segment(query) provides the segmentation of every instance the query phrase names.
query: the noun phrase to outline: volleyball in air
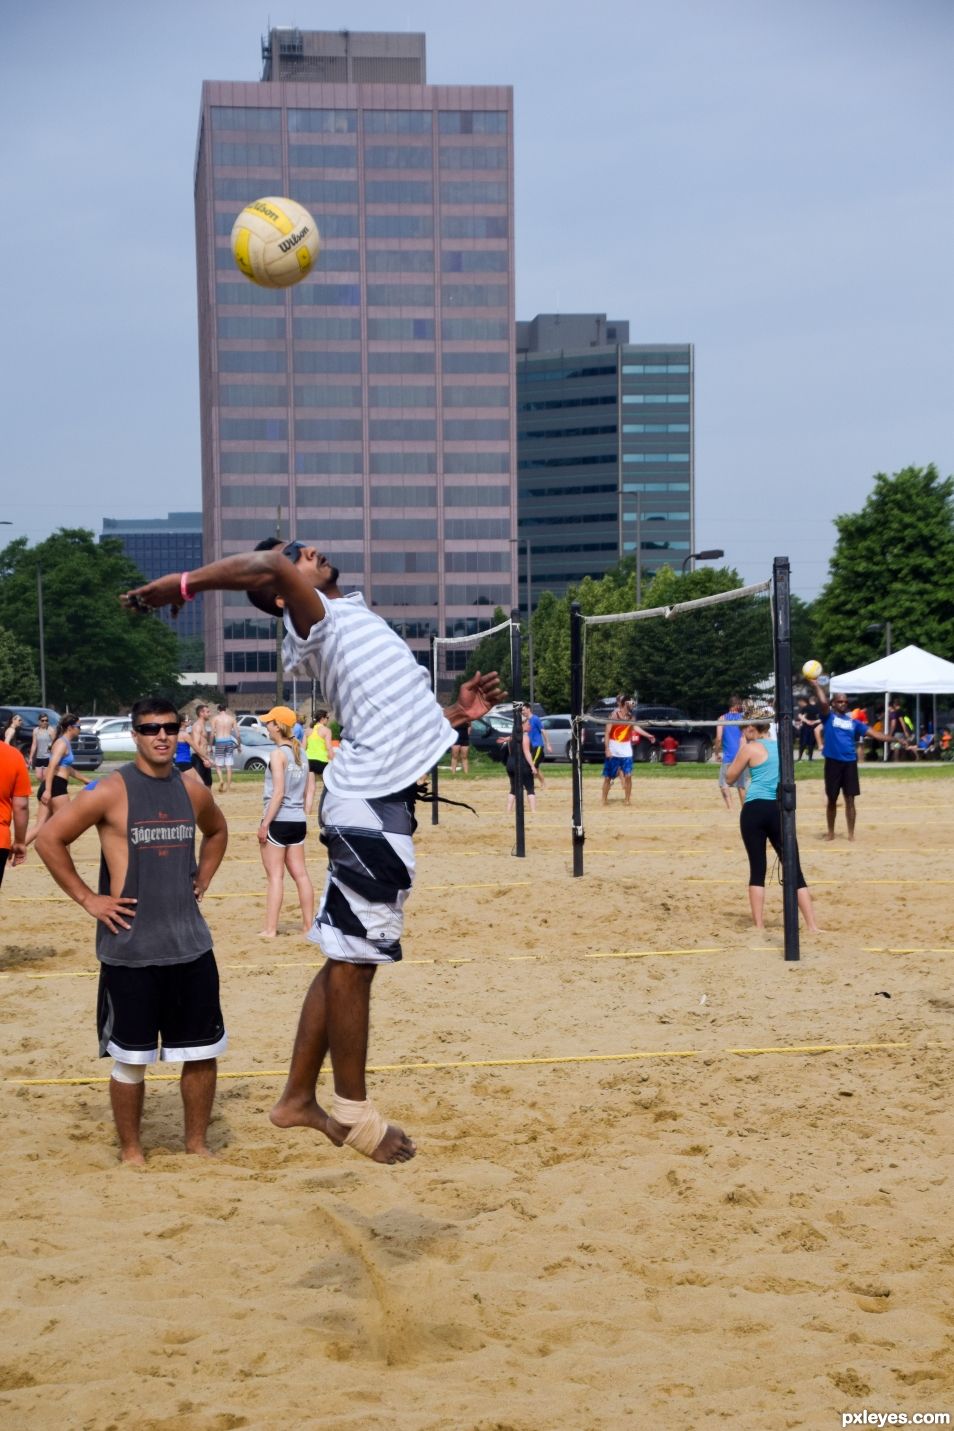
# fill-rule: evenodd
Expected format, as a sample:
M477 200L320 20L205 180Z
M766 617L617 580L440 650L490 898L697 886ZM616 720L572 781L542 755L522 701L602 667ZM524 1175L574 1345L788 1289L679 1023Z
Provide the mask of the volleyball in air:
M238 216L231 231L231 248L237 267L250 281L267 288L284 288L301 281L317 262L320 246L319 232L313 216L297 202L283 197L264 197L249 203Z
M802 668L802 675L809 680L817 680L821 674L823 668L821 663L817 660L812 659L805 662Z

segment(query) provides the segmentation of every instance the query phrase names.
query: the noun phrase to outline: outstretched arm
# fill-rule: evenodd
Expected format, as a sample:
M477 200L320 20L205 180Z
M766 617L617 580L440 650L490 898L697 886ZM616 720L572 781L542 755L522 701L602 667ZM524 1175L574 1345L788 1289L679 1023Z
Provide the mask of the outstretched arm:
M462 684L458 693L457 701L445 709L445 716L452 726L456 727L467 724L480 717L505 698L506 692L501 688L497 671L483 674L478 671L470 680Z
M830 702L828 692L819 684L818 680L813 680L811 684L815 693L823 719L827 718L830 708Z
M637 724L633 723L632 729L642 737L644 737L654 744L656 743L656 739L654 735Z
M276 547L273 551L242 553L208 564L186 574L190 596L207 590L273 591L289 610L298 634L305 637L312 627L325 616L324 605L306 576ZM175 571L121 595L122 604L137 610L148 610L168 605L177 612L184 603L181 589L182 573Z

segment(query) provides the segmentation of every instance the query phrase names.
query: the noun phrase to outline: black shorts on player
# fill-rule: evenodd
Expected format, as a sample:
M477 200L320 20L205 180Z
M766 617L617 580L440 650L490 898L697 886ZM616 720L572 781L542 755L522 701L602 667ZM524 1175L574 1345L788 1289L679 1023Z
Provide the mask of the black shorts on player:
M857 797L860 793L860 782L857 761L843 761L825 757L824 768L825 790L829 803L835 803L840 795L847 797Z
M101 964L97 1008L100 1057L110 1056L124 1063L147 1064L157 1061L191 1061L216 1058L226 1048L226 1037L219 997L219 977L212 950L186 963L134 966Z
M307 823L303 821L272 821L268 830L267 843L285 848L303 845L307 840Z

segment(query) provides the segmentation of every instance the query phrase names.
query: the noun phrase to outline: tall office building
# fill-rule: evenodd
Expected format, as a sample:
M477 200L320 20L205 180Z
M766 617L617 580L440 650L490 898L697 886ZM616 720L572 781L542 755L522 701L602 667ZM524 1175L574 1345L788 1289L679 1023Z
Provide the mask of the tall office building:
M558 595L588 574L598 577L622 559L638 553L642 574L650 576L664 564L678 566L694 547L694 365L692 344L630 344L628 323L597 314L547 314L517 324L517 372L519 523L522 580L526 573L526 544L529 540L533 595L549 589Z
M113 537L120 541L126 554L136 565L146 580L152 580L176 570L191 570L203 564L203 524L201 512L170 512L165 519L124 519L104 518L100 538ZM161 609L157 614L181 639L190 641L203 638L204 598L200 593L193 602L184 605L177 618L172 617L168 608Z
M509 87L427 85L423 35L331 33L273 29L263 43L262 81L204 83L195 178L205 536L208 560L249 547L273 531L312 539L341 567L343 584L361 586L367 600L426 661L430 634L460 633L487 623L495 605L513 605L516 493L514 452L512 92ZM238 274L228 249L231 224L246 201L267 195L295 197L313 212L324 241L314 273L290 291L259 289ZM207 601L207 661L232 689L272 691L276 657L273 625L253 610L241 594L216 594Z

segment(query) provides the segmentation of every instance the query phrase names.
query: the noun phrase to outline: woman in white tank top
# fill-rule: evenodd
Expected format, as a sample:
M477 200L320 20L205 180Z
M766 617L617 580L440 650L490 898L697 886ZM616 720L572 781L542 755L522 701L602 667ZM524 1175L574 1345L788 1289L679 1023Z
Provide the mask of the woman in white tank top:
M270 758L263 791L264 811L258 834L262 859L267 878L265 925L260 932L262 938L276 938L284 890L284 870L288 870L295 882L299 897L303 933L309 933L314 919L314 890L306 869L304 847L307 834L305 800L309 770L307 760L299 742L291 735L296 715L289 707L277 706L261 718L276 748Z

